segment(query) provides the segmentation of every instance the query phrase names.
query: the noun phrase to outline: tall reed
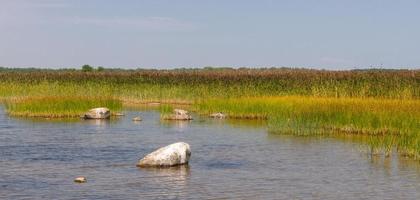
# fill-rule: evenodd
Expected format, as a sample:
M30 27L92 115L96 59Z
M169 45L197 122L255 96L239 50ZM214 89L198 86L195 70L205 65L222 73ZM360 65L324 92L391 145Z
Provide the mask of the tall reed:
M35 95L54 96L70 94L81 96L102 93L128 99L157 100L188 100L192 101L198 98L206 98L211 97L222 98L266 96L281 96L290 95L328 97L370 97L400 99L420 99L420 70L374 70L352 71L332 71L282 68L278 69L269 69L234 69L208 70L204 69L174 70L143 70L92 72L39 70L31 72L0 72L0 98L6 98L12 96L31 96Z

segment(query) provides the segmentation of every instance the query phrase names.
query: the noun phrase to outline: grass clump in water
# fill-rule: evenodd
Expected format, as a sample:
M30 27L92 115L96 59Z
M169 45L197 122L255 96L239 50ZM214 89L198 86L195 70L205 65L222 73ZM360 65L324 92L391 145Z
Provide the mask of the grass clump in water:
M173 109L174 109L172 105L168 104L161 104L159 107L160 117L163 118L164 118L169 115L173 113Z
M337 132L378 134L396 133L398 134L419 131L418 121L420 120L420 100L398 100L363 98L336 98L314 97L290 96L284 97L263 97L243 98L206 100L198 102L195 109L200 112L207 114L214 112L223 112L232 118L249 118L254 119L259 118L268 119L270 129L274 131L299 132L308 132L312 134L329 130Z
M87 111L92 108L99 107L106 107L113 111L118 111L122 109L122 105L121 101L111 97L71 97L53 96L51 97L31 97L15 99L10 99L5 102L7 113L13 116L32 117L46 117L50 118L67 117L78 117Z
M223 112L232 118L248 118L255 119L260 118L267 119L270 132L279 133L284 133L298 135L323 135L337 133L370 135L379 137L386 136L393 136L388 138L382 138L384 141L372 140L372 147L379 146L385 154L389 154L393 146L397 147L399 151L405 155L413 157L420 157L420 100L399 100L364 98L338 98L316 97L286 96L284 97L262 97L206 100L198 102L195 108L198 112L205 114L216 112Z

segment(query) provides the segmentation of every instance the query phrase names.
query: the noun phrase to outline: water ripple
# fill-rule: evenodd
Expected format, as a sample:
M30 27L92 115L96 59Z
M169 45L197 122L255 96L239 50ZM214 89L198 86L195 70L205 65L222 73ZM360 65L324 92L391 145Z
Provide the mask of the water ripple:
M127 111L125 117L105 123L79 121L75 120L58 122L14 119L0 113L0 199L362 199L420 199L420 164L399 157L383 158L369 158L358 150L360 145L351 141L275 135L267 133L264 127L233 125L228 121L197 120L187 123L159 123L159 113L152 111ZM157 148L178 141L185 141L191 145L192 155L189 166L153 169L135 167L137 160ZM73 179L78 176L87 176L88 182L84 184L74 184ZM140 114L145 120L138 124L132 123L131 118Z

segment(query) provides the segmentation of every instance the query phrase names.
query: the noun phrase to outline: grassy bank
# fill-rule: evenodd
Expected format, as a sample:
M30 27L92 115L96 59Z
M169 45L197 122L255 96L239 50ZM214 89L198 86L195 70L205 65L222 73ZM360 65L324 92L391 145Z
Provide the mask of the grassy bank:
M406 100L363 98L334 98L316 97L287 96L283 97L262 97L206 100L197 102L195 108L199 113L208 114L215 112L223 112L232 118L242 118L255 119L259 118L268 120L269 130L274 133L292 134L299 135L321 135L341 133L350 134L363 134L372 136L371 145L381 147L393 146L398 148L400 152L406 155L416 157L420 157L420 100ZM373 140L378 136L386 136L387 140Z
M5 104L8 114L13 116L32 117L47 117L51 118L66 117L78 117L84 113L88 110L95 107L108 107L112 111L118 111L122 109L122 103L118 100L111 97L86 97L68 96L66 97L37 97L27 98L29 97L22 98L8 99Z
M419 131L420 113L420 100L404 100L348 98L303 97L299 96L286 96L284 97L254 97L250 98L216 99L206 100L197 102L195 109L202 113L225 112L229 117L238 118L248 118L253 119L258 118L269 119L271 131L292 132L298 134L316 134L321 131L323 133L327 130L340 131L350 133L391 134L398 134Z

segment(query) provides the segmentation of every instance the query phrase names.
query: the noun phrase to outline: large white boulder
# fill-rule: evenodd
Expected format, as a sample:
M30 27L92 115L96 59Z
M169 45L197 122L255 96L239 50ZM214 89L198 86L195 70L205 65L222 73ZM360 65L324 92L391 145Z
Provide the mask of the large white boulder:
M138 161L137 166L140 167L166 167L179 165L188 164L190 156L191 156L191 152L189 144L182 142L178 142L158 149L155 151L145 156L145 157Z
M82 118L89 119L106 119L110 118L110 110L108 108L102 107L100 108L95 108L90 110L82 116L84 117Z

